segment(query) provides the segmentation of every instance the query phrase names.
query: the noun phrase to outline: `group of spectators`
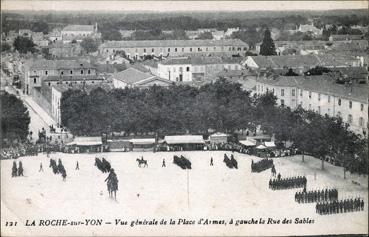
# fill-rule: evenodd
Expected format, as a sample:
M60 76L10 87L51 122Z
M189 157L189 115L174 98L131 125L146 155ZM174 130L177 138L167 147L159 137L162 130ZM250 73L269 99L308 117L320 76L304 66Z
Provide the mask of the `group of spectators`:
M322 202L338 200L338 190L334 188L332 189L327 189L310 191L306 192L306 190L300 192L296 192L295 197L295 201L299 203L303 203Z
M306 177L305 176L301 176L284 178L282 179L280 175L280 173L277 178L271 179L270 178L269 184L269 188L273 190L285 189L298 188L302 187L306 187L307 181Z
M25 143L23 144L18 144L18 145L5 148L2 148L0 154L0 159L15 159L22 156L37 156L39 151L40 151L38 146L35 145L30 143Z
M326 215L333 214L350 212L363 211L364 209L364 200L360 198L351 199L353 198L349 199L341 200L340 201L336 200L328 202L318 202L316 205L316 212L321 215Z

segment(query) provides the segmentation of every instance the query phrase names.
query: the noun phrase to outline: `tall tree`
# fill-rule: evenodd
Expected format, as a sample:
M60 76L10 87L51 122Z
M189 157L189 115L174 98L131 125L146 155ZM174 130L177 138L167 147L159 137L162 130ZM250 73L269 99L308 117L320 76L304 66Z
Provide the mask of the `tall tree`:
M0 96L1 108L0 115L1 113L1 135L2 143L4 143L4 138L10 142L14 140L23 141L27 138L30 120L29 112L23 102L14 95L9 94L6 92Z
M260 47L260 54L266 56L273 55L277 55L274 42L272 38L271 37L271 33L269 29L267 28L264 33L264 35L262 43Z
M35 44L33 43L32 39L30 39L26 37L18 36L14 41L13 45L15 50L16 50L20 53L24 54L28 52L30 52L32 53L36 51L35 47L34 49Z
M85 50L86 53L90 53L95 52L98 50L99 42L89 37L84 39L83 39L81 43L80 42L81 47Z

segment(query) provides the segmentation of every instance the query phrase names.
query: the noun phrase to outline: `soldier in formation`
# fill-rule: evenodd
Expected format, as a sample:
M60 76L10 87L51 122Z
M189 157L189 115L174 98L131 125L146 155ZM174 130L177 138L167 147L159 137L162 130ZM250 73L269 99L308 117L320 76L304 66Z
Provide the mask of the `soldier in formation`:
M338 200L338 190L334 188L335 189L329 189L317 190L306 192L307 191L296 192L295 197L295 201L299 203L307 203L316 202L331 201Z
M290 177L281 179L280 176L276 179L274 178L269 180L269 188L273 190L283 189L298 188L302 187L306 187L307 180L305 176Z
M316 205L316 212L321 215L326 215L333 214L350 212L363 211L364 209L364 200L360 198L352 198L348 199L340 200L341 201L336 200L328 202L318 202Z

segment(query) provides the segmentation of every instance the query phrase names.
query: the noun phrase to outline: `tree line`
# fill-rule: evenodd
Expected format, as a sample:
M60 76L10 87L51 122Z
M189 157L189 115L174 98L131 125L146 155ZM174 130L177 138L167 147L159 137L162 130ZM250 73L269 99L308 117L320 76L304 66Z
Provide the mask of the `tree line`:
M146 89L128 88L105 91L99 87L88 94L82 90L69 90L63 93L61 103L62 125L68 127L74 135L99 135L106 133L123 131L127 134L136 133L154 133L158 135L183 134L207 134L211 131L234 133L247 130L253 133L258 125L267 133L275 136L278 141L286 142L290 141L304 154L312 155L322 160L322 168L327 157L333 157L342 165L348 169L355 172L367 173L368 161L366 143L366 139L352 132L347 124L343 123L342 119L337 117L322 116L312 111L307 111L300 108L292 111L288 108L276 106L276 97L270 93L258 96L251 96L249 92L242 89L240 84L230 82L222 79L198 88L182 85L174 85L167 88L155 86Z

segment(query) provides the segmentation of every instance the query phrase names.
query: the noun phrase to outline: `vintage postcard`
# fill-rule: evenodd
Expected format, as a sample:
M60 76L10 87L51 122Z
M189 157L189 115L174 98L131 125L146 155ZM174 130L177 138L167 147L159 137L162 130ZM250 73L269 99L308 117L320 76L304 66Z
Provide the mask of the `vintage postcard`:
M1 0L1 86L0 91L1 137L1 237L43 236L259 236L368 235L368 98L369 22L367 1L113 1Z

